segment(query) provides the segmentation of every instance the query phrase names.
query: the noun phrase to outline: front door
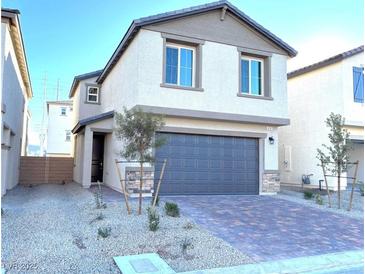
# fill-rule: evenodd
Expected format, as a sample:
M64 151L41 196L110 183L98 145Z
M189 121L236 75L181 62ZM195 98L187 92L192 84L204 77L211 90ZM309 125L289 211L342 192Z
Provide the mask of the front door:
M98 182L103 182L103 168L104 148L104 135L95 135L95 133L94 132L93 141L92 156L91 177L91 182L95 182L100 181Z

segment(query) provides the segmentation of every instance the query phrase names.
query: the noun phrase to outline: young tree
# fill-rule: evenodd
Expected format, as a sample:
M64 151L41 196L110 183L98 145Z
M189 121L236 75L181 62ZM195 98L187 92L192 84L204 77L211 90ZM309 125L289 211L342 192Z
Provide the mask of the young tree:
M164 139L158 138L155 134L155 132L160 130L164 125L163 117L162 116L144 112L139 109L135 109L127 110L125 107L123 113L115 113L116 127L114 130L117 138L124 142L124 147L121 151L121 156L129 160L135 160L139 162L140 166L140 179L139 202L138 214L141 214L142 202L142 193L144 169L143 164L147 162L152 163L154 160L152 149L157 148L164 144Z
M340 114L331 113L329 117L325 120L326 126L330 128L330 132L328 136L330 142L330 146L322 144L322 147L326 149L327 153L323 152L321 149L317 149L317 157L321 162L323 166L324 172L328 172L333 175L337 177L338 191L338 208L341 208L341 195L340 191L341 183L341 174L346 171L349 163L349 154L352 149L351 143L349 141L349 134L348 130L343 127L345 120Z

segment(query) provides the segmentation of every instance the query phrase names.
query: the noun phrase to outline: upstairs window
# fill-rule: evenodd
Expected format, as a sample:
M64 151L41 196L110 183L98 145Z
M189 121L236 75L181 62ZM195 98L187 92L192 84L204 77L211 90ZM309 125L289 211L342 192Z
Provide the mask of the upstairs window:
M99 87L92 86L88 86L87 89L87 102L90 103L99 103Z
M166 56L165 79L165 83L175 85L190 87L194 87L194 76L195 70L194 66L195 62L195 48L192 47L182 46L175 44L166 44Z
M359 103L364 103L364 68L362 67L353 67L353 86L354 102Z
M66 142L70 142L71 140L71 131L70 130L66 130L66 136L65 140Z
M241 84L240 91L242 94L246 94L259 96L263 95L263 87L264 79L263 75L264 69L264 63L263 59L256 58L243 56L241 59L241 72L240 79Z
M66 116L66 107L61 107L61 116Z

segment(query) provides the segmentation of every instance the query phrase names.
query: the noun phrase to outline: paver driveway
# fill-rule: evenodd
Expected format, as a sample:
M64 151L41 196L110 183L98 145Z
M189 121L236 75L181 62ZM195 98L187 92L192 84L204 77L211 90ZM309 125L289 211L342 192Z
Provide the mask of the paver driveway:
M359 220L301 205L297 203L265 196L181 196L177 197L164 197L163 200L173 201L178 203L183 213L189 216L197 223L209 230L217 236L227 241L233 246L249 255L257 261L264 261L290 258L351 250L359 250L363 248L363 220Z

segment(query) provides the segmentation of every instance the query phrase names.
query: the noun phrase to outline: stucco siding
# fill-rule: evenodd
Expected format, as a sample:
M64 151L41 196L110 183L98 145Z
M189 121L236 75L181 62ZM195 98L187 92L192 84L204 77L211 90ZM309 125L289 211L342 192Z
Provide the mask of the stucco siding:
M85 107L83 90L84 82L96 81L93 79L81 81L74 97L74 102L78 107L74 106L74 111L78 110L78 120L109 111L123 112L123 107L130 108L139 105L206 111L278 118L288 118L286 77L286 69L287 55L266 39L255 33L230 15L227 14L224 21L220 21L220 12L212 12L207 14L192 16L184 19L171 21L167 24L162 24L145 27L139 30L121 57L104 80L101 86L101 104L94 108ZM192 37L205 40L201 46L202 50L202 91L188 90L162 87L163 79L163 47L164 41L161 32ZM165 117L166 127L183 128L187 130L205 130L228 131L252 134L263 136L260 140L260 181L264 170L274 172L278 170L278 127L264 124L248 124L230 121L220 121L198 118L192 119L179 117ZM239 89L239 73L240 53L237 47L244 47L264 51L270 56L271 75L269 83L271 87L271 98L250 98L237 96ZM106 120L86 125L82 133L78 133L76 153L82 153L82 157L75 156L75 167L74 172L75 180L81 183L85 187L90 186L90 174L92 138L93 132L106 128L112 129L115 125L113 119ZM122 190L115 165L115 159L120 159L119 153L123 146L122 142L118 141L113 133L105 133L103 183L117 190ZM124 179L126 166L134 165L125 163L118 166ZM273 137L275 144L270 144L268 137ZM214 28L209 22L220 25L218 29ZM200 26L196 20L200 20L204 23ZM189 33L183 31L183 24ZM186 28L187 25L192 25L192 29Z
M70 105L66 104L65 105L49 103L48 108L48 116L47 139L47 154L48 156L60 154L66 154L71 157L72 153L72 143L71 138L68 142L66 139L66 131L71 131L72 127L72 119L73 111ZM66 108L66 115L61 115L61 108Z
M354 102L353 83L353 67L359 67L364 66L364 53L358 54L353 56L346 59L341 62L342 68L342 77L343 81L342 84L343 96L344 110L343 114L347 121L350 122L364 123L365 112L364 103L358 103Z
M324 180L322 169L317 158L317 148L321 148L323 144L329 145L328 136L329 131L324 122L331 112L343 115L346 120L353 120L358 121L362 118L358 109L354 109L352 83L352 66L355 65L354 60L359 60L358 57L352 57L340 62L291 78L288 82L288 97L289 115L291 122L289 126L279 128L279 165L281 173L281 182L289 184L300 184L302 175L305 174L314 174L311 180L313 184L318 184L319 180ZM329 178L331 187L335 187L335 179ZM284 164L287 160L291 161L288 165ZM353 130L353 132L358 132L358 130ZM291 153L287 152L291 149Z
M203 56L202 83L203 92L161 87L162 80L163 46L163 40L160 33L146 30L142 30L138 36L142 46L148 48L148 51L142 49L139 53L138 92L137 104L211 111L273 117L287 118L286 69L286 65L287 57L280 55L273 55L271 64L272 68L272 80L271 80L273 100L263 100L250 98L238 97L237 95L239 88L239 54L236 47L228 45L210 42L206 42L202 47Z
M148 44L144 44L145 41L141 40L141 36L137 35L124 53L123 55L105 80L102 85L103 99L101 103L102 112L110 111L111 110L122 111L123 107L132 108L137 102L139 83L139 70L141 65L143 65L140 61L140 57L141 51L145 52L149 52ZM148 78L153 72L153 68L150 68L149 73L143 76ZM149 99L155 95L149 94Z
M230 44L236 46L238 46L286 55L284 51L280 49L264 37L253 30L231 13L227 12L223 21L221 20L221 10L217 10L208 12L191 16L143 27L146 29L161 32L171 33L221 43Z
M10 34L8 24L2 22L2 107L2 144L6 145L6 149L2 147L2 172L4 172L2 179L2 195L5 194L6 190L12 188L18 184L19 174L20 155L25 152L25 147L23 143L26 139L26 132L22 131L25 126L23 121L26 117L27 113L28 98L24 84L20 73L19 66L15 53L14 48ZM4 130L6 126L8 129Z

